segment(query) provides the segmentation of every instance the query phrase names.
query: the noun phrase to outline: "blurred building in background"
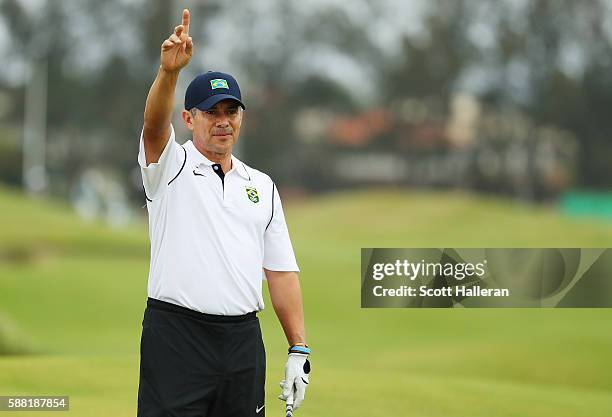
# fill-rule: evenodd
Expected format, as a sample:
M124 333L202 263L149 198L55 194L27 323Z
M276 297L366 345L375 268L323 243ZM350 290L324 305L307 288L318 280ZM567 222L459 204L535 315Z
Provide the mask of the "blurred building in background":
M477 98L464 94L452 96L450 106L428 106L427 101L407 98L386 109L380 108L349 116L326 117L315 109L306 110L296 116L296 131L299 144L300 163L311 187L320 189L364 185L405 185L441 188L462 188L510 195L529 200L549 199L574 186L577 182L578 144L572 133L552 126L539 126L516 109L483 109ZM437 108L449 108L449 114L437 113Z
M511 196L531 201L580 201L580 190L589 190L591 195L612 190L612 117L612 25L612 2L604 0L586 2L535 0L530 1L426 0L292 1L262 0L237 4L218 1L109 0L97 1L3 0L0 4L0 43L4 60L0 72L0 182L71 200L85 216L104 216L118 225L130 218L129 210L142 206L143 199L136 160L145 97L157 70L160 44L176 24L183 6L191 8L195 56L181 77L177 93L175 126L181 142L189 138L179 117L184 89L193 76L210 68L234 73L240 81L248 107L237 152L245 161L270 173L281 187L313 192L352 187L387 185L441 189L458 188Z

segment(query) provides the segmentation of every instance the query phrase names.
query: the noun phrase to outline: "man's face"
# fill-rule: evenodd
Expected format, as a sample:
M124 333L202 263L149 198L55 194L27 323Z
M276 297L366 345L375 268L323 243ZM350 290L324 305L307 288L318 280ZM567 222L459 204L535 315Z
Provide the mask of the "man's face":
M199 149L204 150L217 156L225 155L230 153L239 136L242 119L242 109L236 101L229 99L220 101L211 109L204 111L197 109L193 109L190 111L183 111L183 118L187 127L193 132L193 138L194 144Z

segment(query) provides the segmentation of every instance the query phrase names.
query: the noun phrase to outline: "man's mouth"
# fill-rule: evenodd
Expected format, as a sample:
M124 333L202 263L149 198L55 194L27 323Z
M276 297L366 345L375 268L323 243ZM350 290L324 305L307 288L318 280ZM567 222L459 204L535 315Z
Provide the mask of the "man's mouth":
M216 133L212 135L212 136L219 139L231 139L232 136L231 133Z

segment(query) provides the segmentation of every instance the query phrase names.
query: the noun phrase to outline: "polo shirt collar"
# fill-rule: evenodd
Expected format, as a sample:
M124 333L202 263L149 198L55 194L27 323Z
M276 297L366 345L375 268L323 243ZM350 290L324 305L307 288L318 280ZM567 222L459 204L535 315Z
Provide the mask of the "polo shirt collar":
M190 152L197 162L201 163L207 166L211 166L215 164L203 155L194 145L192 140L188 140L183 146ZM233 154L231 155L232 163L232 168L230 172L235 170L240 176L247 180L252 180L248 172L244 163L237 158Z

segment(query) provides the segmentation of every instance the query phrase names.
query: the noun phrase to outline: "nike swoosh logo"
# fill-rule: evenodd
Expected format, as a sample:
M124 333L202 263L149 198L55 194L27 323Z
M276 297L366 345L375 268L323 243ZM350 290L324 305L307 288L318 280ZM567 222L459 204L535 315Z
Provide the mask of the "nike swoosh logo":
M264 405L260 406L262 407L256 407L256 413L258 413L266 406Z
M205 177L207 175L203 175L205 174L199 172L194 169L193 172L194 175L197 176L201 176Z

